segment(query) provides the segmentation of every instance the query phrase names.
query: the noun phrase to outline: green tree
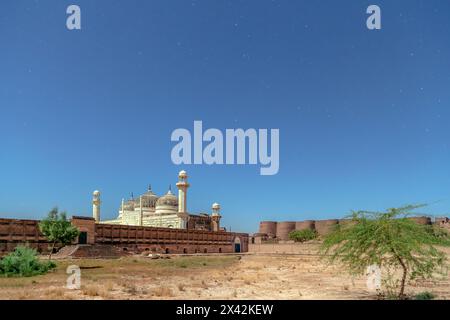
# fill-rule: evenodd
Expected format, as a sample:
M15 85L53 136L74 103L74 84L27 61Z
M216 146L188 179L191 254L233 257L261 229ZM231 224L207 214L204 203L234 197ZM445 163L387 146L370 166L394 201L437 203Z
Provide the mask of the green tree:
M289 233L289 239L298 242L303 242L314 239L317 237L315 230L307 229L303 229L305 230L296 230Z
M450 245L449 237L436 234L430 226L420 225L408 217L416 210L426 205L409 205L404 207L388 209L384 212L376 212L362 211L352 212L352 222L339 227L325 238L320 252L332 262L338 262L344 265L352 275L364 275L368 266L377 265L391 275L400 270L401 278L395 282L394 289L398 290L397 297L401 299L405 298L405 287L409 281L417 279L431 279L438 273L444 273L446 265L446 255L436 247L440 245Z
M64 245L70 244L79 234L79 232L77 228L71 225L70 221L68 221L66 216L66 212L58 212L58 208L54 207L49 213L48 216L39 223L40 230L52 245L49 257L49 261L57 243Z

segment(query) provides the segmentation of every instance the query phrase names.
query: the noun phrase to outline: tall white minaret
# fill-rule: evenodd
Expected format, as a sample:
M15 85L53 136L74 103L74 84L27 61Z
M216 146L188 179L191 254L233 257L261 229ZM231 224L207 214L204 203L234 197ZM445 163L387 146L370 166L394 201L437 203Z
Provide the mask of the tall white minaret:
M100 196L100 192L97 190L96 189L93 193L93 198L92 202L93 206L93 217L97 223L100 222L100 203L101 205Z
M187 180L188 177L186 171L182 170L183 171L180 171L178 176L179 180L176 185L177 186L179 190L178 195L178 212L181 213L187 213L187 190L190 186Z

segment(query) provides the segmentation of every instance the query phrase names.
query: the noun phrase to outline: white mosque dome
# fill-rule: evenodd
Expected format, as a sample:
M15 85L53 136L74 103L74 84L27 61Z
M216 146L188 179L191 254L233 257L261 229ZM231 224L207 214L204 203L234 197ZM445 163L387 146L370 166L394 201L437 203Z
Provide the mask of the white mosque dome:
M169 190L164 196L163 196L159 198L156 202L156 211L155 209L156 214L176 214L178 211L178 198L172 193L170 189Z
M154 208L159 197L153 192L150 186L149 185L148 191L142 195L142 204L143 208Z

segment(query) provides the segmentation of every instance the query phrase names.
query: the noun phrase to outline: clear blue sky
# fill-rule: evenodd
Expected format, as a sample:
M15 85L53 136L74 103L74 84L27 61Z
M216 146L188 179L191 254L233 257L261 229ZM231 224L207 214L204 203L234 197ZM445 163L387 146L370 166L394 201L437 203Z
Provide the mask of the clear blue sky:
M223 225L241 231L257 231L259 220L296 220L342 217L352 209L381 209L411 203L434 203L424 211L441 215L450 212L450 4L449 0L415 1L264 1L204 1L2 0L0 4L0 217L41 218L55 205L74 215L91 215L91 192L98 188L103 194L102 218L115 218L122 197L144 192L149 182L158 194L166 193L169 184L175 185L178 170L185 169L191 175L188 207L191 212L208 211L212 202L221 202L223 209ZM259 166L176 166L172 164L170 133L177 128L192 128L194 120L202 120L206 128L280 128L280 172L274 176L259 176ZM65 26L67 5L78 4L82 11L82 31L68 31ZM376 3L382 8L382 31L369 31L366 27L366 7Z

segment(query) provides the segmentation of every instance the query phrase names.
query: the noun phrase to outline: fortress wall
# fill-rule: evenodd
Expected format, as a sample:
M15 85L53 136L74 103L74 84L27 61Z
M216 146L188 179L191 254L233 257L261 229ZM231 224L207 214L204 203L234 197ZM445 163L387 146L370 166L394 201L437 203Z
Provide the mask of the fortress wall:
M276 237L281 240L288 240L289 238L289 233L295 230L296 226L296 222L278 222L277 224L276 233Z
M424 225L431 225L432 223L432 221L430 217L425 217L426 216L422 217L414 217L408 218L414 221L419 224Z
M175 229L117 225L96 224L96 229L95 242L99 244L109 244L123 247L124 250L145 251L164 253L168 250L168 253L231 253L235 251L235 239L238 238L240 243L241 252L248 252L248 234L224 232L215 232L198 230Z
M252 237L252 243L254 244L263 243L268 240L271 241L284 241L288 240L288 236L290 231L308 229L315 230L319 236L323 237L331 232L337 224L344 226L351 226L357 222L348 219L342 219L316 220L318 221L310 220L291 222L284 222L264 221L260 222L259 232ZM435 219L434 224L450 231L450 219L446 217L440 217ZM433 223L432 218L423 216L424 217L411 217L410 219L422 225L432 225ZM272 235L275 229L276 239L271 239L274 238L269 236Z
M81 232L86 232L87 234L87 243L85 244L95 244L95 232L96 226L95 228L96 223L94 218L88 217L73 216L71 221L72 225L76 227ZM78 243L80 239L76 239L73 243Z
M277 229L277 222L269 221L262 221L261 223L260 221L259 232L259 233L264 234L266 234L269 238L273 238L276 237Z
M324 220L316 221L315 224L315 228L319 236L323 236L326 235L332 231L333 229L339 222L337 219L332 219L328 220Z
M249 239L248 234L243 233L217 232L198 230L177 229L131 226L108 224L97 224L93 218L74 216L71 221L80 231L86 233L87 244L96 245L109 245L117 247L124 251L142 252L146 251L158 253L235 253L235 241L240 242L240 252L247 252ZM48 253L50 245L45 237L40 233L37 220L0 219L0 256L12 251L19 245L26 245L36 249L41 253ZM79 239L75 239L74 244L79 243Z
M315 230L315 221L311 220L307 220L305 221L300 221L296 222L295 226L295 230L301 231L302 230L307 230L307 229L311 230Z
M446 217L440 217L435 219L435 224L441 227L450 231L450 219Z
M283 254L290 255L288 254L299 255L318 255L321 243L317 242L308 243L273 243L251 244L249 246L249 253L256 254ZM450 255L450 247L438 247L438 249Z
M1 219L0 220L0 256L14 250L17 246L26 244L30 247L36 249L40 252L48 252L48 243L46 239L39 230L38 225L39 221L35 220Z
M272 254L291 254L310 255L314 255L318 254L320 244L314 243L307 243L303 244L299 243L263 243L259 244L249 244L249 253Z

